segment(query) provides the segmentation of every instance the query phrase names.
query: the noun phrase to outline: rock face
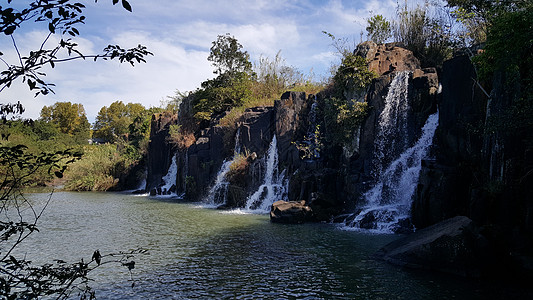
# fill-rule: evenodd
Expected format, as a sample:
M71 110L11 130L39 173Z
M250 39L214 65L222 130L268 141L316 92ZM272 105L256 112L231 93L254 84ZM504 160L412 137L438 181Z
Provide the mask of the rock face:
M305 205L305 201L292 201L288 202L279 200L281 201L277 201L272 205L270 215L270 220L275 223L298 224L311 220L312 215L312 211L310 207Z
M147 167L146 191L150 191L156 188L162 184L162 178L166 175L171 163L174 152L173 146L167 141L170 125L177 123L177 117L163 114L156 114L152 116L150 142L148 146L148 154L149 152Z
M471 219L463 216L457 216L421 230L388 244L377 252L376 256L390 263L411 268L431 270L438 271L468 277L479 277L485 271L495 265L487 259L490 255L488 248L488 242L483 236L478 233L478 229Z
M418 228L423 228L458 215L467 216L482 228L485 236L492 244L491 250L520 256L533 254L533 179L529 171L533 165L532 150L520 137L514 137L510 133L506 138L491 130L491 117L504 115L504 108L509 106L510 100L501 83L501 79L497 73L490 92L483 91L476 82L476 72L467 55L460 55L444 63L441 79L442 85L442 94L439 107L440 118L434 141L435 159L423 163L418 187L412 204L412 222Z
M292 142L303 139L305 131L303 129L308 127L306 123L310 105L305 93L301 92L287 92L282 95L280 100L275 101L274 107L275 113L275 131L278 141L278 148L280 151L280 162L289 166L293 169L298 168L300 163L300 158L296 146L292 144Z
M396 71L413 70L420 69L420 61L414 56L412 52L406 49L399 47L394 43L384 44L378 45L371 41L367 41L358 45L355 53L365 58L368 62L369 69L379 75L381 75Z
M302 159L296 144L302 144L316 125L324 126L323 119L326 94L308 95L301 92L285 92L273 107L260 107L247 110L233 127L223 127L213 123L196 132L194 145L183 149L174 149L156 135L152 136L152 147L150 153L155 166L158 154L167 158L158 174L153 166L149 171L152 187L159 185L156 179L166 174L171 157L177 152L178 173L177 178L177 194L184 194L186 199L196 201L205 198L224 161L232 160L237 132L239 148L253 157L240 168L233 170L224 185L225 207L243 206L247 198L262 182L265 168L264 159L272 138L276 136L280 170L289 178L288 200L305 201L313 209L316 220L328 221L344 211L349 211L356 205L362 191L366 189L365 183L372 179L371 164L374 158L374 140L379 116L384 108L384 102L391 82L398 72L407 71L409 83L408 98L410 113L408 124L410 141L416 139L427 116L435 111L438 80L435 69L420 69L420 64L411 52L393 45L377 45L366 42L357 52L371 61L371 68L381 76L373 81L366 96L366 100L372 109L358 131L359 138L350 151L335 146L327 153L322 153L319 159ZM191 121L187 119L192 113L191 101L185 100L180 106L179 120L183 127ZM317 110L312 117L312 108ZM158 148L165 150L157 152Z

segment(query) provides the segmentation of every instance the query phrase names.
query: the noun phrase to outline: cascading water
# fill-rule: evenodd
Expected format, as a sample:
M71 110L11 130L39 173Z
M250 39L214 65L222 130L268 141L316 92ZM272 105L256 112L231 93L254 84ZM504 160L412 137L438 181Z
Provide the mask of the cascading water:
M186 195L187 191L187 180L189 164L189 155L188 153L189 149L188 147L185 153L184 163L182 181L183 191L183 195Z
M388 166L380 176L376 184L362 196L366 201L366 206L350 221L346 223L351 227L370 229L384 233L389 233L396 232L400 227L399 222L409 218L411 199L417 185L421 166L422 159L427 156L428 151L432 143L434 134L438 124L438 112L429 116L422 130L422 134L415 145L406 150L395 160Z
M225 160L222 165L216 177L214 185L211 188L208 193L207 202L212 205L224 205L226 202L229 183L226 178L226 174L230 171L230 166L238 156L240 153L240 128L238 128L236 133L235 140L234 152L233 156L231 160Z
M276 136L274 136L269 147L266 159L266 166L263 183L257 190L257 191L248 198L246 204L245 209L259 213L266 213L270 211L270 208L273 203L278 200L282 200L287 198L287 180L285 180L285 171L280 173L278 167L278 160L277 141Z
M378 121L377 131L375 136L374 149L375 157L373 163L373 176L378 177L389 163L408 147L408 138L407 120L409 108L408 93L409 71L402 71L395 76L391 83L386 97L384 103L385 106L380 115Z
M167 173L162 179L164 183L165 184L161 186L161 189L165 195L166 194L171 190L172 186L176 184L176 179L178 168L176 160L176 156L173 156L171 165L170 166Z
M309 146L312 156L312 158L319 158L320 156L319 148L317 144L317 137L316 133L317 125L317 116L318 104L317 100L316 95L315 95L313 103L311 106L309 113L308 120L309 118L309 125L307 135L307 142Z

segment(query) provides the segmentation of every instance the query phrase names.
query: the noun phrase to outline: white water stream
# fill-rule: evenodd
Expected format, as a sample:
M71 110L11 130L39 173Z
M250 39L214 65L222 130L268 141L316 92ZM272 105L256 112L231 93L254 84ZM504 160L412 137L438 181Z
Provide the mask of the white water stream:
M380 116L374 144L375 157L373 173L376 178L376 182L368 191L363 194L364 206L346 222L349 228L362 228L383 233L393 233L404 225L399 224L404 220L409 219L411 201L417 185L422 161L427 155L432 142L435 131L438 125L438 112L430 115L422 129L422 134L413 146L407 148L408 139L407 120L409 108L408 99L408 90L409 72L399 72L391 83L385 102L385 106Z
M287 182L284 171L280 173L278 167L278 160L277 141L276 136L274 136L269 147L266 159L266 168L263 183L257 190L257 191L248 198L246 203L245 210L261 213L266 213L270 211L270 208L273 203L278 200L286 200L287 196Z
M405 151L385 169L374 186L362 196L366 202L360 213L347 225L351 227L363 227L385 233L393 233L398 226L398 222L409 217L411 202L412 197L414 193L418 182L422 159L426 158L429 148L431 147L435 131L438 125L438 112L429 116L422 130L422 135L416 143Z
M206 201L209 205L222 205L226 204L227 200L227 195L229 183L227 180L226 176L229 171L232 164L239 155L240 153L240 128L238 128L236 134L235 139L235 143L233 156L231 160L224 160L224 161L216 176L215 182L209 191Z
M170 166L167 173L162 179L165 185L161 186L161 191L165 192L170 190L172 186L176 184L176 178L178 170L177 162L176 160L176 156L173 156L171 165ZM176 195L175 191L172 195Z

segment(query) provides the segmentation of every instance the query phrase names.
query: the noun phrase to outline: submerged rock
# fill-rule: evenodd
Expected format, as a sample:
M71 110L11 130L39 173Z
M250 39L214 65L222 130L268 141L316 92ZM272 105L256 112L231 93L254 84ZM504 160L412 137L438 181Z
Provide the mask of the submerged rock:
M275 202L271 207L270 218L271 222L279 223L292 224L299 224L304 222L310 220L312 213L311 207L305 205L305 201L291 201L289 202L280 200Z

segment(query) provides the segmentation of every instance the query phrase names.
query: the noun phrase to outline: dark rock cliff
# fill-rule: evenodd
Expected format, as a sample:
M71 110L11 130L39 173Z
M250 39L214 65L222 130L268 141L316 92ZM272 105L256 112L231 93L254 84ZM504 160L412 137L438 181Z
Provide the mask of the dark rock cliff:
M480 232L489 244L489 248L494 254L488 263L498 272L502 269L513 270L518 273L523 270L523 259L533 256L533 182L530 170L533 165L532 151L522 139L511 134L504 136L496 130L491 129L490 118L500 113L510 104L509 93L503 92L500 74L496 74L490 94L480 88L476 81L476 72L468 56L458 56L444 63L442 75L442 95L439 105L440 119L434 142L436 155L434 160L424 161L416 194L413 200L412 211L412 222L419 228L423 228L455 216L467 216L480 226Z
M509 102L510 92L505 90L501 73L495 77L490 97L477 83L475 69L467 56L458 56L444 63L440 74L433 68L422 69L419 62L410 52L394 44L380 45L368 42L360 45L356 53L369 61L369 67L379 74L359 101L366 101L370 109L364 120L355 131L352 141L344 146L329 146L319 157L302 159L298 145L302 145L316 124L324 126L324 107L328 94L308 95L296 92L287 92L271 107L249 108L233 126L221 126L215 121L194 132L194 142L184 147L174 147L166 140L170 124L187 124L186 116L191 116L190 102L186 100L181 104L179 121L174 117L156 115L153 119L147 166L147 190L158 188L170 165L173 155L177 156L178 170L176 180L177 192L189 200L205 199L223 163L234 157L235 142L239 144L241 153L245 153L246 159L229 172L225 207L244 207L247 198L261 185L264 174L264 162L272 139L276 135L279 166L289 178L287 199L306 206L305 220L328 221L341 214L354 212L360 201L361 195L376 178L373 172L373 161L377 158L374 143L379 120L391 82L401 72L407 72L409 112L405 139L410 143L417 139L428 116L439 109L439 125L435 134L432 158L422 162L422 170L412 206L412 222L419 230L456 216L468 216L479 228L475 233L484 244L482 248L500 257L504 262L517 263L533 251L533 148L519 138L487 130L490 118L500 113ZM360 93L346 90L344 96L361 97ZM318 111L311 121L310 113L314 106ZM439 94L439 80L442 88Z
M148 147L147 173L146 184L146 191L150 191L159 187L162 183L162 177L166 175L170 166L174 152L173 146L168 142L168 138L170 125L178 123L176 116L171 116L163 114L156 114L152 116L150 140Z

